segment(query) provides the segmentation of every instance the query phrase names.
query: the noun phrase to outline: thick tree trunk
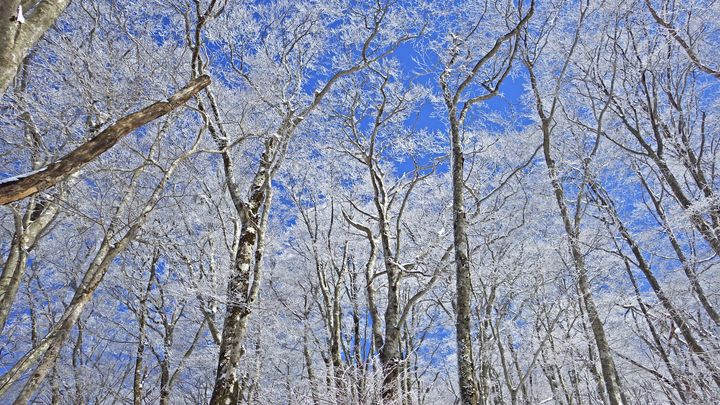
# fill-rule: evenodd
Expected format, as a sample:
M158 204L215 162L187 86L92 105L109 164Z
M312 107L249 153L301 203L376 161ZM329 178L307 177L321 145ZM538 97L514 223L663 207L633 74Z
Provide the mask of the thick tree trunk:
M388 282L387 305L385 312L385 336L384 343L380 352L380 357L383 368L384 374L382 393L383 398L388 401L394 400L397 396L400 366L400 338L399 313L398 290L399 269L395 265L386 262Z
M240 360L244 352L242 345L247 329L248 320L255 300L250 300L247 294L251 269L251 264L256 238L256 229L245 229L241 238L241 245L237 255L235 268L228 285L228 298L226 315L224 321L215 385L210 402L211 405L237 404L240 398L239 383L237 372Z
M159 401L160 405L169 405L170 401L170 393L171 389L170 382L170 361L169 357L170 351L170 347L165 343L164 352L164 356L161 362L160 390L160 399Z
M392 251L390 229L388 217L388 211L387 192L382 178L375 167L374 157L369 157L365 163L368 167L374 193L374 201L378 218L378 224L385 269L387 277L387 302L384 314L384 334L382 347L377 347L380 351L380 359L383 369L382 397L386 402L394 401L398 396L401 357L400 352L400 319L399 286L401 275L401 269L398 262L398 245L395 252ZM382 113L382 107L379 113L378 120ZM374 137L370 143L374 144Z
M269 139L266 143L259 167L251 186L251 194L248 202L241 206L243 221L238 249L235 259L235 265L227 287L227 304L215 382L210 404L215 405L236 404L240 398L238 367L244 351L242 345L247 331L248 321L259 292L264 246L264 233L272 199L271 176L271 166L275 161L278 150L277 140Z

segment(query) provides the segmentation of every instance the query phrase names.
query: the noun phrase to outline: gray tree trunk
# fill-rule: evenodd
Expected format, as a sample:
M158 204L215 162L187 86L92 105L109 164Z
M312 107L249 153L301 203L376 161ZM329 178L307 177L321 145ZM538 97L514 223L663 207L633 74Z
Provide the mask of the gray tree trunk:
M474 405L479 403L477 384L474 373L474 366L471 331L471 295L472 291L468 240L467 235L467 221L465 209L464 194L465 181L464 176L464 157L459 125L456 117L454 106L450 112L451 121L450 126L451 138L452 170L454 246L456 273L456 327L457 355L461 403L465 405Z
M244 351L242 344L246 334L249 317L259 293L262 259L264 248L264 233L272 197L271 178L271 166L274 162L278 147L276 139L270 138L265 145L265 150L251 186L251 194L248 202L239 206L243 221L239 242L234 264L234 268L227 287L227 302L215 383L210 403L212 405L236 404L240 398L238 367ZM225 175L229 175L228 168Z

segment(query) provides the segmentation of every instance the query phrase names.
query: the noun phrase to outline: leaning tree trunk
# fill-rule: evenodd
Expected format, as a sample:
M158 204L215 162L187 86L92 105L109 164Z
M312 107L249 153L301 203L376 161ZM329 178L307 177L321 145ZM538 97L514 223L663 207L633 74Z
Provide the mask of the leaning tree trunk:
M565 200L564 190L558 179L558 175L555 163L550 154L550 121L543 119L542 125L544 135L544 144L543 148L548 172L555 197L569 241L571 254L577 271L577 277L578 289L589 320L592 333L598 350L603 378L609 399L611 405L618 405L623 404L620 385L603 324L596 308L584 260L584 256L580 247L579 234L572 224Z

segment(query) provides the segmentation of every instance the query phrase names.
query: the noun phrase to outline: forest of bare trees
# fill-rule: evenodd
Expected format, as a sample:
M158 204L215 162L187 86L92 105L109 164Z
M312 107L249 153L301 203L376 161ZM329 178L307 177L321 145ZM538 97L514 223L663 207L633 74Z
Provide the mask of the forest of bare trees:
M720 51L720 2L711 0L261 0L1 0L0 15L0 404L328 404L443 405L720 404L720 195Z

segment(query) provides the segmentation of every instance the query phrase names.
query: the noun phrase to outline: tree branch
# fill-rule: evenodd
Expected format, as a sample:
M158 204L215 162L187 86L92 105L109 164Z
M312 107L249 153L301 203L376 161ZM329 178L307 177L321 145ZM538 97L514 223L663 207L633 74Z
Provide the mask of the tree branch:
M158 118L167 114L185 103L199 92L210 84L210 78L205 75L193 80L166 100L155 103L120 119L94 137L60 159L39 170L23 176L17 176L0 182L0 205L4 205L30 196L53 186L71 175L112 147L125 136L136 129Z

